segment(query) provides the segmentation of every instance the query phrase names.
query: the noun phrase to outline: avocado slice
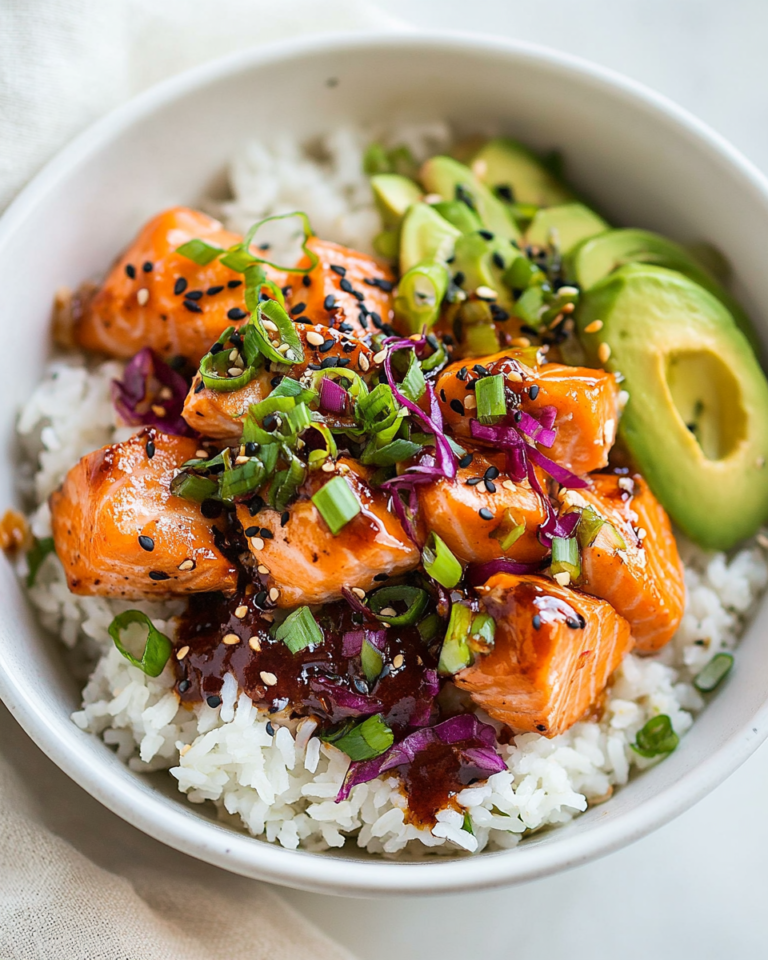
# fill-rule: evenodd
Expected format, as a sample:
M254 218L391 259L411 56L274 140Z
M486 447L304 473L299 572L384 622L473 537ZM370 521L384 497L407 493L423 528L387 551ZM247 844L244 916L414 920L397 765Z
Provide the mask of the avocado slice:
M464 202L456 200L449 200L432 204L433 209L464 234L472 233L481 230L483 225L477 213Z
M578 330L590 363L622 374L629 398L620 423L620 436L662 505L682 530L705 548L728 549L755 532L768 516L768 383L746 339L723 304L707 290L678 272L650 265L630 264L617 269L592 287L581 301L577 318Z
M526 233L525 239L527 244L538 246L544 246L548 244L555 231L561 254L567 255L580 243L610 229L609 224L588 207L580 203L570 203L541 209L536 213Z
M409 207L421 199L422 193L418 185L412 180L398 174L378 174L371 177L370 181L376 205L382 218L382 222L385 230L394 230L398 228Z
M458 229L442 217L428 204L418 201L409 208L403 219L400 236L400 273L404 274L415 265L424 261L446 261L452 254L456 240L462 235Z
M420 172L420 179L427 192L437 194L445 200L463 200L476 211L484 226L491 232L503 238L517 241L521 239L517 226L507 209L477 177L470 168L447 156L435 156L424 162Z
M472 292L484 286L496 291L496 302L507 311L514 310L514 298L502 279L506 271L517 258L525 259L521 253L508 241L495 236L490 241L480 233L476 232L463 235L456 240L452 270L465 276L461 286L465 292Z
M474 154L471 163L472 168L487 186L494 190L500 187L510 188L512 200L519 204L532 204L539 207L553 206L567 203L575 199L573 192L547 169L534 153L513 139L501 137L489 140Z
M758 355L762 352L760 342L746 313L736 301L706 269L681 245L653 232L637 229L618 229L605 232L583 242L574 249L570 258L569 275L583 290L587 290L615 269L629 263L647 263L678 271L707 290L723 303Z

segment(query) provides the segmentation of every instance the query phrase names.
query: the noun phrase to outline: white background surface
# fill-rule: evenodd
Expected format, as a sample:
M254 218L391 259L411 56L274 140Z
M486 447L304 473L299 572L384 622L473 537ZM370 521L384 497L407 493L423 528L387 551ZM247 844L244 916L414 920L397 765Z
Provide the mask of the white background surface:
M739 960L768 956L768 744L726 783L690 812L647 839L600 862L525 887L437 899L353 902L296 893L288 895L291 901L365 960L390 958L460 960L600 960L617 957L623 960ZM387 0L379 0L378 7L415 25L487 32L550 45L610 66L670 96L708 122L768 173L768 0Z
M423 900L354 901L290 892L285 897L364 960L566 960L743 960L768 956L768 744L722 787L686 815L641 842L602 861L544 881L512 889ZM768 60L768 0L379 0L380 9L414 24L511 36L554 46L610 66L667 93L727 136L764 170L768 171ZM97 863L118 848L136 861L149 860L159 845L116 818L97 836L87 829L97 804L31 747L19 730L10 735L10 749L42 794L58 798L47 814L51 827L82 837L80 845ZM216 872L169 850L163 854L191 876L212 876ZM229 889L230 879L218 873L220 889Z

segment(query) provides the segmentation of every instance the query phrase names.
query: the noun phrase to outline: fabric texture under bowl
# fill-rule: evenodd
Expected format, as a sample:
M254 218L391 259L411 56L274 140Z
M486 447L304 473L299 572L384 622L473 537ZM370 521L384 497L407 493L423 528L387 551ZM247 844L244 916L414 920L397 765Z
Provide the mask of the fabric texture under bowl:
M227 160L256 135L278 128L305 139L340 123L445 118L461 133L507 132L538 148L564 150L571 179L611 221L656 229L682 241L711 241L726 253L738 252L736 292L765 336L768 287L759 241L768 224L768 183L731 148L679 109L628 81L558 53L509 42L406 33L379 38L342 37L286 43L265 51L241 54L195 70L155 88L95 126L64 151L21 195L0 223L0 279L6 318L3 331L6 350L13 358L0 385L0 434L6 453L0 473L0 503L14 499L13 429L16 412L39 378L47 349L51 299L57 287L100 274L141 222L166 205L196 202L219 186ZM8 563L0 566L0 594L5 615L0 626L0 694L30 735L67 773L111 809L150 834L186 852L239 873L320 892L352 894L430 893L529 880L579 863L630 842L684 810L736 768L768 734L764 653L760 639L768 616L764 603L742 640L733 677L700 717L676 753L567 826L535 836L513 851L411 864L340 853L289 851L260 842L213 821L162 786L162 781L129 772L103 743L77 729L69 717L80 701L55 641L40 633Z

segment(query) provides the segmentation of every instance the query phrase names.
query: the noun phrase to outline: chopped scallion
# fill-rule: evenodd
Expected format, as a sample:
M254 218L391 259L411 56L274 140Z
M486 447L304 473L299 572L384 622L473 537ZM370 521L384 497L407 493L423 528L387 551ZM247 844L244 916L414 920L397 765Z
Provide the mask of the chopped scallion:
M568 573L572 581L577 581L581 575L581 562L578 541L575 537L566 538L552 537L551 572L553 576L563 573Z
M505 416L507 412L504 381L503 375L499 374L494 376L484 377L476 381L475 393L477 402L477 416L481 423L488 424L493 424Z
M694 686L701 692L707 693L713 691L725 678L733 667L734 659L730 653L722 652L715 655L696 676L693 681Z
M28 569L26 580L27 587L30 588L34 585L38 572L47 556L51 553L55 551L54 541L52 537L38 539L36 538L26 556Z
M200 476L190 472L181 472L172 479L170 486L170 491L172 495L188 500L200 503L217 495L219 486L218 481L212 478Z
M357 724L338 739L334 740L334 745L345 753L354 761L368 760L381 755L391 747L394 740L394 734L381 715L376 714Z
M200 239L192 239L178 247L175 252L179 254L201 266L205 266L214 260L224 252L223 248L209 244Z
M361 650L361 663L365 676L369 683L373 683L379 676L383 668L383 657L379 650L366 638L363 642Z
M294 654L307 647L322 644L324 639L322 631L308 606L302 606L290 613L283 622L272 629L275 639L283 641L290 651Z
M128 610L115 617L108 628L109 634L120 653L131 663L140 669L148 676L156 677L161 674L171 654L172 645L168 637L158 631L154 626L150 618L142 612L137 610ZM139 624L147 628L147 635L141 659L137 659L124 645L122 639L122 632L133 624Z
M342 476L335 476L312 496L312 501L334 536L338 534L344 526L361 512L361 506L359 500L346 479Z
M473 656L468 643L468 637L471 627L473 616L469 607L461 603L454 603L451 608L451 613L444 641L441 649L438 667L438 672L443 675L453 675L466 667L472 662Z
M424 327L431 328L439 318L442 302L446 294L449 279L446 267L437 261L429 261L414 266L404 274L399 283L394 303L395 315L399 328L408 333L420 333Z
M631 744L632 749L640 755L646 758L650 758L671 753L678 746L679 738L673 729L669 716L662 714L651 718L637 734L635 743Z
M392 626L401 626L414 624L419 621L427 609L429 598L425 590L410 585L395 585L381 588L371 595L369 602L370 609L379 620ZM394 604L403 602L407 605L405 612L392 615L385 615L381 613L388 608L394 608Z
M422 551L422 561L426 573L444 587L450 589L458 584L463 574L462 566L442 539L432 531Z
M506 509L503 516L501 523L491 532L490 536L499 541L502 552L508 551L517 540L522 536L526 529L525 523L517 521L509 509Z

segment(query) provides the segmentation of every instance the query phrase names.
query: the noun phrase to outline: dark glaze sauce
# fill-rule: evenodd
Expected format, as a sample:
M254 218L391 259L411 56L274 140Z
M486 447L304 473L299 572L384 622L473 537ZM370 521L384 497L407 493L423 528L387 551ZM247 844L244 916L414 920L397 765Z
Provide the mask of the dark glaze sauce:
M473 783L488 776L461 756L460 748L483 746L480 740L470 740L458 745L439 742L430 744L418 753L413 762L399 769L404 791L408 799L407 821L418 826L430 827L436 823L436 812L445 807L452 796Z

